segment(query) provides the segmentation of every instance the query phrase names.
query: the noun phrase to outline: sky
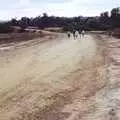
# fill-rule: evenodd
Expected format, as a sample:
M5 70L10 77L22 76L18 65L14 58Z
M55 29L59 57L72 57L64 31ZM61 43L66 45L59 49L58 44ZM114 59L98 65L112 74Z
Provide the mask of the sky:
M66 17L81 16L96 16L100 15L100 13L105 11L109 11L113 8L118 7L120 7L120 0L1 0L0 3L0 20L9 20L12 18L16 18L18 19L25 16L30 17L34 17L42 15L42 13L46 13L49 15L62 16Z

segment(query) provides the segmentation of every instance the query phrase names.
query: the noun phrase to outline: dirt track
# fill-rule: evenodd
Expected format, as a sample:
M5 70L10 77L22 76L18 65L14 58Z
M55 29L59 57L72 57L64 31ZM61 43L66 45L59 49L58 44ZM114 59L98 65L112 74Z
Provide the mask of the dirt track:
M1 78L0 85L0 120L81 120L87 119L86 116L96 111L96 94L107 85L107 74L105 46L99 38L93 35L87 35L80 40L66 39L63 35L56 38L56 39L44 42L38 42L39 40L17 43L10 46L0 48L0 74Z

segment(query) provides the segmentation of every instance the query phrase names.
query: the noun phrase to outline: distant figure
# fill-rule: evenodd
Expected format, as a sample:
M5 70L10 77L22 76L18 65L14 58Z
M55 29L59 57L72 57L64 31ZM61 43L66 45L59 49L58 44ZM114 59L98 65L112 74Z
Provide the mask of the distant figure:
M78 31L75 31L75 38L77 38L79 33Z
M81 32L83 31L79 30L79 35L81 39Z
M69 39L71 35L70 36L71 33L68 31L67 33Z
M85 30L82 30L81 35L82 33L82 37L84 37L85 33Z
M77 31L73 30L73 34L74 40L76 39L75 32Z

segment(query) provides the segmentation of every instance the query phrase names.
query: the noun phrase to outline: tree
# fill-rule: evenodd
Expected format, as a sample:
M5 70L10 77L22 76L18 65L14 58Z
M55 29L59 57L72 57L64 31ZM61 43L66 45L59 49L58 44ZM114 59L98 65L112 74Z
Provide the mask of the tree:
M112 28L120 27L120 8L113 8L111 12L111 24Z
M9 22L1 22L0 25L0 33L9 33L13 32L13 28L11 26Z
M12 26L17 26L18 25L18 21L14 18L10 21Z
M102 14L101 12L100 19L100 23L106 26L110 24L110 21L109 12L103 12Z
M27 27L28 27L30 23L30 19L26 17L22 17L20 21L19 20L19 25L21 28L21 30L23 30Z
M47 13L43 13L43 17L48 17L48 14Z

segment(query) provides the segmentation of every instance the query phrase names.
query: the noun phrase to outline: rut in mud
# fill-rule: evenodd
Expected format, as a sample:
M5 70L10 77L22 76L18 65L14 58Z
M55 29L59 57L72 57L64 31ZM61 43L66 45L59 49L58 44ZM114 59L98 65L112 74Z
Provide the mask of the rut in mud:
M38 40L34 40L35 44L20 43L18 48L14 45L11 47L8 46L7 49L0 49L1 56L0 57L0 74L1 78L0 85L0 120L61 120L77 120L81 119L88 114L94 112L95 108L96 98L96 93L106 86L106 76L105 53L104 43L103 45L94 35L86 35L83 39L75 40L71 39L67 39L63 36L53 40L37 44Z

